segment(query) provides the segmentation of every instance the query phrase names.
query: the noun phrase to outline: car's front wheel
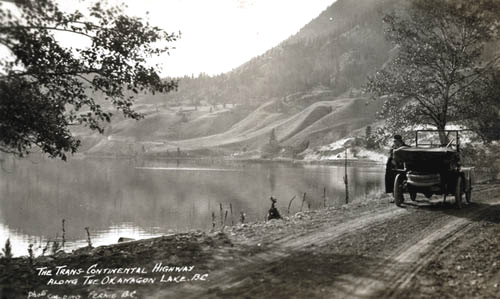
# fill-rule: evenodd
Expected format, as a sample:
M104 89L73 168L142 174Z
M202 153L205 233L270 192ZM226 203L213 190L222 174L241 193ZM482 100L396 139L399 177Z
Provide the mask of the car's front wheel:
M455 202L456 206L458 209L462 208L463 187L463 181L461 176L460 175L457 179L455 190Z

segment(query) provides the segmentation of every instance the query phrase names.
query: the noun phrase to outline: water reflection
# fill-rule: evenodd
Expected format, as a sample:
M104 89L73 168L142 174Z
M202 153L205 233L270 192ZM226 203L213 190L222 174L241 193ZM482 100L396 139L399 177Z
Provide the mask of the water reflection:
M234 215L228 215L228 223L237 222L241 211L245 212L248 220L263 220L270 205L268 198L272 194L278 198L277 208L285 214L290 199L294 196L301 198L306 191L308 205L315 209L323 206L323 189L327 191L328 205L340 205L344 202L343 167L314 165L226 163L213 165L202 161L164 161L114 159L82 159L65 163L57 160L41 160L36 163L24 160L7 163L0 175L0 246L10 237L16 254L26 255L28 244L34 243L35 247L44 245L47 240L60 239L62 234L61 220L65 219L66 250L86 245L85 227L90 227L93 244L98 245L116 242L119 237L142 238L187 229L197 229L208 230L212 224L211 213L215 212L218 217L221 202L225 211L232 205ZM350 198L363 198L381 189L383 184L383 170L378 167L349 167ZM291 209L292 214L299 211L301 200L294 200Z

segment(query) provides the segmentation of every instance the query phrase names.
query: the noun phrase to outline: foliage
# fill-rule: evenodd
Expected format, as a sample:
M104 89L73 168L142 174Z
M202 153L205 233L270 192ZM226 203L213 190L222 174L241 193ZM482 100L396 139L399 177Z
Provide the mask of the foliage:
M500 144L495 142L496 143L480 144L474 144L476 145L469 144L464 146L461 151L461 160L464 166L475 166L478 177L490 181L494 181L499 179L500 171Z
M496 70L490 74L490 79L485 83L489 84L484 88L477 91L479 93L482 100L477 102L471 107L466 107L468 110L463 112L469 116L466 120L467 127L473 130L483 141L488 143L495 140L500 140L500 70Z
M177 39L178 35L168 33L137 18L125 15L122 7L105 7L98 1L85 11L62 12L54 0L15 0L13 5L0 2L0 45L9 51L11 56L0 58L0 151L22 156L27 154L37 147L52 157L66 158L66 152L74 153L80 144L79 140L72 135L69 128L73 125L83 125L102 134L104 122L109 122L112 116L111 107L120 110L126 118L140 119L141 115L132 109L134 98L140 92L166 93L176 87L176 81L163 81L158 74L159 66L148 66L147 58L169 51L168 43ZM79 48L65 46L56 38L62 34L85 41L87 46Z
M369 149L376 149L380 147L380 144L378 143L377 142L375 134L372 132L372 128L371 126L367 126L365 130L365 140L366 148Z
M490 92L481 92L496 84L491 82L495 64L500 60L498 53L485 54L485 46L498 39L500 2L495 0L470 1L464 0L412 0L405 12L393 13L385 16L384 21L387 25L386 36L396 47L396 54L385 67L368 79L367 90L378 96L385 96L385 102L380 117L388 120L388 128L394 132L403 127L411 127L417 125L433 125L442 131L450 121L459 122L466 120L472 121L471 117L481 117L481 113L470 116L470 109L485 101Z

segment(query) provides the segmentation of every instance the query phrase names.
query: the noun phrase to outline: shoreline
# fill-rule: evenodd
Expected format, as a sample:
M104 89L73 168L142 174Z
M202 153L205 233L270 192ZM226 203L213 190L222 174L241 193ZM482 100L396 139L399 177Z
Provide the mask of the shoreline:
M345 159L326 160L305 160L286 158L276 158L272 159L264 158L236 158L229 156L208 156L176 157L172 157L148 155L139 155L135 156L129 155L91 155L81 154L83 155L77 159L137 159L153 161L157 160L160 161L170 161L174 162L179 161L179 162L186 161L205 161L214 163L221 162L250 163L262 164L273 163L315 165L327 165L342 166L346 163ZM359 159L354 159L348 158L347 163L349 165L377 165L384 166L385 162L361 158Z

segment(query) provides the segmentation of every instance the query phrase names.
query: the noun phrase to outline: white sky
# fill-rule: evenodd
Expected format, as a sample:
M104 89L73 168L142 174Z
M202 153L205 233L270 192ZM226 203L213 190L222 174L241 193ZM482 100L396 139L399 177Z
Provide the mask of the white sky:
M172 33L181 31L181 39L171 45L177 47L169 54L155 59L152 63L159 63L162 68L161 76L170 76L197 75L202 72L211 75L227 72L239 66L254 57L262 54L297 32L305 25L332 4L336 0L125 0L108 0L108 4L117 4L124 3L128 6L127 13L141 17L147 16L150 23ZM63 10L72 11L90 5L96 1L82 0L57 0ZM87 44L83 41L76 40L74 35L64 37L64 33L57 33L58 37L65 45L78 47ZM0 55L7 55L4 48L0 48Z
M108 0L109 4L125 2L128 7L127 12L137 16L145 16L149 11L149 20L151 24L162 28L169 32L176 32L181 31L182 37L175 45L176 49L172 51L170 56L165 55L161 60L163 66L162 76L168 76L197 75L202 72L212 75L232 70L252 58L263 53L297 32L306 24L332 4L336 0L159 0ZM81 7L81 1L73 0L60 0L64 9ZM85 3L94 1L83 1Z

